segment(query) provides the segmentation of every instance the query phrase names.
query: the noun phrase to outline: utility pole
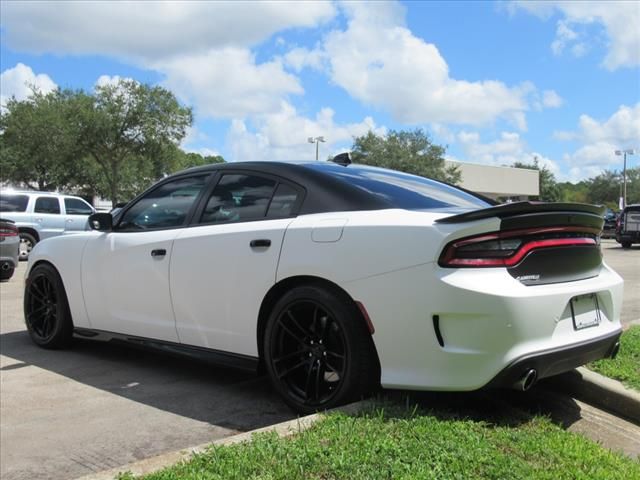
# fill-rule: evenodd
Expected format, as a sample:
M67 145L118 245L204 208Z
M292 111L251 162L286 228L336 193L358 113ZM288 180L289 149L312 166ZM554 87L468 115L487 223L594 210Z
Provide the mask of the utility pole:
M623 183L622 204L622 208L625 208L627 203L626 201L627 193L627 188L626 165L626 161L627 155L635 155L635 149L627 149L625 150L615 150L615 155L619 156L623 155Z
M316 137L308 137L308 142L316 145L316 149L315 160L318 161L319 157L319 143L322 142L324 143L326 141L324 137L325 136L320 136Z

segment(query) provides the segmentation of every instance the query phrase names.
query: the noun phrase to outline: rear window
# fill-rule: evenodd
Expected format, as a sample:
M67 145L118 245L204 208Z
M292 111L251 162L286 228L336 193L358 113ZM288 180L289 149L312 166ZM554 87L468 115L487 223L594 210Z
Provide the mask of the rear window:
M0 194L0 211L5 212L24 212L26 211L29 198L27 195L13 194L15 195L5 194Z
M396 208L422 210L457 208L484 208L490 206L487 202L471 194L452 186L437 181L414 175L380 168L357 165L351 165L346 167L338 166L334 168L321 168L326 172L349 183L354 186L380 198Z

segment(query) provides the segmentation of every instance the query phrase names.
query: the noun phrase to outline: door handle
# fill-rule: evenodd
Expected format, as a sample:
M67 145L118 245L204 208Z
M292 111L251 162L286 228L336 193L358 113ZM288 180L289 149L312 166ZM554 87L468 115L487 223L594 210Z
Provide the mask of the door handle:
M250 241L250 247L255 248L264 247L268 247L272 244L270 239L255 239Z
M156 257L161 257L166 255L166 249L155 249L151 251L151 256L155 258Z

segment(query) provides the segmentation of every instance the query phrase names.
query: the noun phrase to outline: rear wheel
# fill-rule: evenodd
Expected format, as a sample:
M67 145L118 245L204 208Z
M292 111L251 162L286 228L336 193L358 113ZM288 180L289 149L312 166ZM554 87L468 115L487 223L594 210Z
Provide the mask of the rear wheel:
M622 248L626 249L631 248L631 242L621 242Z
M379 369L370 334L361 320L357 308L351 300L340 294L319 286L302 286L289 291L275 305L267 324L264 341L265 365L273 385L286 403L298 412L307 413L332 408L367 394L379 379Z
M37 242L34 236L28 233L24 232L19 233L20 238L19 255L19 260L27 260L29 255L29 254Z
M27 328L31 339L38 345L44 348L55 349L67 347L71 342L73 331L73 326L65 290L61 279L55 268L48 264L39 264L31 271L26 281L24 299L24 311Z

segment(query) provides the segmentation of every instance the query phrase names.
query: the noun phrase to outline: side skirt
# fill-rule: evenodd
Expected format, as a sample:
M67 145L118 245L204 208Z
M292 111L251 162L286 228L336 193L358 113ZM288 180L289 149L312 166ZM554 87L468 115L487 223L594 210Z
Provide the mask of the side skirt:
M106 331L81 328L74 328L74 337L85 339L107 342L121 343L178 356L192 358L196 360L254 373L258 372L259 359L256 357L200 347L192 346L171 342L134 336Z

